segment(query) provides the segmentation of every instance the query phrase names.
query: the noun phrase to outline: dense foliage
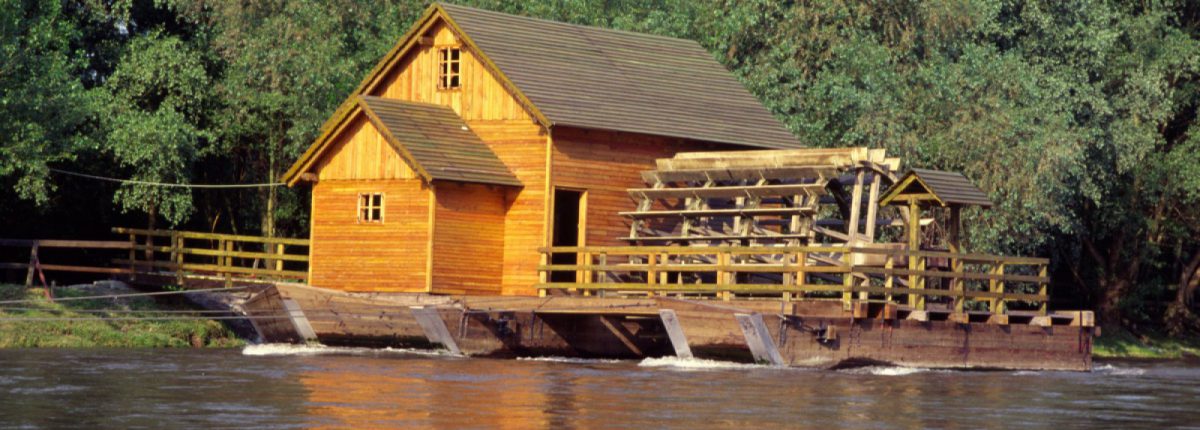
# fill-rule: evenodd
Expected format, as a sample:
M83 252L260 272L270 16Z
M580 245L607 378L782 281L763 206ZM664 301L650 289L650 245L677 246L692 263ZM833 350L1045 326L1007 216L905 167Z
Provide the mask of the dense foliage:
M1094 306L1108 323L1164 325L1175 333L1191 331L1200 271L1200 129L1194 130L1200 94L1200 7L1189 1L902 0L877 2L737 0L473 0L464 3L490 9L569 22L691 38L705 46L809 146L866 145L901 154L910 165L964 171L992 195L996 209L967 213L969 243L974 249L996 252L1054 256L1056 296L1065 306ZM97 232L125 211L150 220L210 229L296 235L305 234L307 197L294 189L199 191L106 185L53 174L55 168L162 182L273 182L315 136L321 123L426 6L426 1L282 0L251 2L0 0L0 184L16 191L0 196L6 236L52 231L53 223L13 218L34 210L56 222L99 210L110 214L90 217Z

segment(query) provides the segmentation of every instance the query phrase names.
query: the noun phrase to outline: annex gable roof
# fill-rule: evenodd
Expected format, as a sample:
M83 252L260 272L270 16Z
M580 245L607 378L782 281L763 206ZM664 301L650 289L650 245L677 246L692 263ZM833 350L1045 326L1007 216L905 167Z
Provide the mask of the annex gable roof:
M357 106L355 97L370 93L418 42L422 34L438 21L445 22L464 43L543 127L564 126L646 134L763 148L801 148L801 144L739 81L695 41L548 21L436 2L384 57L326 123L320 136L283 177L292 185Z
M879 205L898 204L907 204L907 200L902 200L900 196L909 195L916 195L924 202L934 203L943 206L961 206L972 205L989 208L993 205L988 196L961 173L914 168L901 177L892 187L885 191L879 201Z
M450 107L369 96L358 96L356 105L389 144L410 166L420 177L428 181L450 181L521 187L521 183L496 155L467 125ZM313 159L321 158L318 152Z

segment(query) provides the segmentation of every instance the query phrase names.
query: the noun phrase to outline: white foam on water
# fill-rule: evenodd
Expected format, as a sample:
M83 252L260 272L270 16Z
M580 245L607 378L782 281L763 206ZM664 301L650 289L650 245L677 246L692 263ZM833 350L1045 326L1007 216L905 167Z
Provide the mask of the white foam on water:
M549 362L559 363L580 364L610 364L623 362L622 360L616 359L597 359L577 358L550 356L544 357L519 357L515 360L522 361Z
M838 370L839 372L851 374L866 374L880 376L905 376L929 371L929 369L897 366L868 366L862 367Z
M673 356L653 358L647 358L638 363L638 367L671 368L687 370L713 370L736 369L779 369L781 368L765 365L751 364L693 358L689 359L684 359Z
M1104 364L1100 366L1094 367L1093 371L1096 373L1117 376L1139 376L1145 374L1145 369L1137 368L1116 367L1111 364Z
M339 355L361 355L387 353L433 356L453 356L448 351L440 350L428 350L401 348L369 348L335 347L318 344L279 344L265 344L249 345L243 348L242 354L246 356L309 356L334 354Z

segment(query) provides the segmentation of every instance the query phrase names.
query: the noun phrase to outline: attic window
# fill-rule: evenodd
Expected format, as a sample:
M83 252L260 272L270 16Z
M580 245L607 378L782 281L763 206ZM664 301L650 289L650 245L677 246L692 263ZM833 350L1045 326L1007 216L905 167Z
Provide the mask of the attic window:
M358 223L383 223L383 193L360 193L358 196Z
M456 47L438 48L438 88L446 90L457 89L461 87L460 66L460 48Z

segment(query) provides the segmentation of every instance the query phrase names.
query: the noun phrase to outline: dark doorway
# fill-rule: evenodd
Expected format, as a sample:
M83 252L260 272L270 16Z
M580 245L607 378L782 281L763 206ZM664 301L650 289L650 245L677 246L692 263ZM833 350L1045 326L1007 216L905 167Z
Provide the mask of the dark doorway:
M581 204L584 192L559 189L554 190L554 203L552 225L552 247L574 247L580 245ZM556 271L551 273L550 282L576 282L576 271ZM555 253L551 260L551 264L562 264L567 265L576 264L576 253Z

